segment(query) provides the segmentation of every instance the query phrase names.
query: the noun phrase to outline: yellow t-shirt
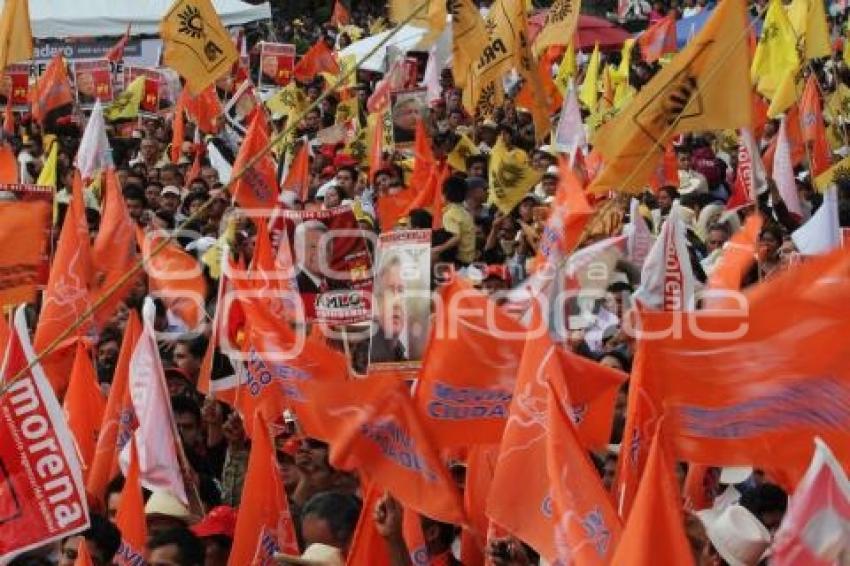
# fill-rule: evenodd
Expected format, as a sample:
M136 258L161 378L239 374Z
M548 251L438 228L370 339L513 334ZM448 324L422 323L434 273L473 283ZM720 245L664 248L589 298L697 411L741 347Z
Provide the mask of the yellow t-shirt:
M471 214L467 211L463 205L456 203L448 203L444 208L442 220L443 220L443 228L450 233L461 236L457 248L457 260L463 263L471 263L475 258L475 228L474 221Z

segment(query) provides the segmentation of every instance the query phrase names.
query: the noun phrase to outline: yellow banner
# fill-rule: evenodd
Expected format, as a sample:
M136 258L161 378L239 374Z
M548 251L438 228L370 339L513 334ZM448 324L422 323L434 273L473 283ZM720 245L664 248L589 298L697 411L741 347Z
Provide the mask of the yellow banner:
M491 151L489 167L490 197L490 202L496 205L503 213L508 214L541 179L542 174L531 167L526 153L520 149L516 148L508 150L500 138Z

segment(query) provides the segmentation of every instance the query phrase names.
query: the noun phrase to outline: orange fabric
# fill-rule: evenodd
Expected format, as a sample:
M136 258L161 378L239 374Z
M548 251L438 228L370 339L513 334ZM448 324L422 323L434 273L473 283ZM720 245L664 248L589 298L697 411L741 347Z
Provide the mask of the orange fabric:
M145 555L145 546L147 538L147 531L144 507L144 502L140 477L139 459L135 439L131 439L130 458L124 485L121 492L120 503L114 522L121 532L121 545L116 556L116 564L129 566L139 563L139 559Z
M683 498L685 508L689 511L696 511L704 509L711 508L719 487L719 469L702 464L691 464L688 469L683 488Z
M161 241L160 236L149 232L139 243L147 268L150 292L154 296L160 297L167 308L180 318L190 330L195 328L202 322L204 315L203 309L207 292L207 286L197 261L174 242L169 242L156 256L151 256L152 250L156 249Z
M77 556L74 562L74 566L94 566L93 561L88 549L88 545L86 541L85 537L80 537L78 543Z
M643 61L652 62L656 61L664 55L668 53L676 53L678 49L677 46L676 17L671 14L653 24L638 37L637 43L640 48Z
M185 88L182 95L184 107L189 116L201 131L206 134L212 134L217 132L219 127L218 118L223 112L223 108L214 85L210 85L194 97Z
M296 65L294 69L294 75L295 79L302 83L311 81L317 75L324 72L333 75L338 75L340 70L332 50L322 38L316 44L307 51Z
M132 268L137 260L135 225L129 215L114 168L109 168L106 173L106 181L100 226L92 246L93 279L92 286L95 299L108 291L114 284ZM100 328L112 317L119 304L123 301L133 285L132 277L99 306L95 314L95 320Z
M266 209L272 209L276 205L278 196L277 170L275 162L271 155L267 153L247 170L246 166L268 145L269 140L265 120L265 115L261 112L257 112L250 124L233 166L233 176L242 175L235 183L233 190L234 199L240 207L251 210Z
M828 169L832 163L831 154L822 115L822 106L816 77L812 74L807 81L800 103L800 115L802 139L809 147L809 154L812 177L816 177Z
M403 510L402 525L402 535L410 557L411 564L415 566L430 564L430 556L428 552L422 527L420 515L416 512L406 506Z
M362 509L353 535L346 560L346 565L353 566L369 565L374 566L391 566L391 561L385 539L377 531L374 518L375 509L382 497L383 493L375 484L360 485L364 494Z
M759 139L764 132L764 128L768 121L767 113L769 108L769 103L758 93L753 91L751 97L752 128L755 138Z
M179 97L175 106L172 124L172 138L170 150L170 158L173 163L177 163L180 158L182 150L182 144L185 139L185 115L184 113L187 99L190 95L186 88Z
M0 202L0 241L15 243L7 246L0 255L0 305L16 305L22 303L35 301L38 273L41 268L46 246L46 229L50 221L50 204L43 202Z
M463 524L463 512L459 493L432 444L413 407L407 384L375 379L332 384L312 382L301 387L307 392L306 402L296 409L308 435L328 441L331 447L330 465L343 470L357 470L361 475L390 492L403 505L433 519L454 524Z
M621 533L620 521L596 470L587 453L579 441L572 419L565 410L564 402L570 395L565 392L566 382L550 375L548 402L546 457L547 476L551 486L551 505L549 512L555 514L551 519L554 531L553 540L557 558L565 563L584 565L605 565L612 563L611 558Z
M18 183L19 177L19 169L16 157L10 146L5 143L0 143L0 183L5 183L14 184Z
M67 328L79 320L90 305L89 286L91 267L88 227L84 211L82 182L78 171L74 177L71 201L68 207L54 257L34 339L35 352L42 353ZM86 335L91 321L86 321L53 352L40 361L54 389L60 398L67 385L74 354L73 349L68 346L78 337Z
M64 58L57 54L50 62L41 76L29 93L33 117L39 122L43 122L50 111L74 103L74 97L66 70Z
M262 541L260 534L268 531L273 538L279 552L296 555L300 553L295 536L294 525L277 464L275 448L270 436L268 425L261 415L257 414L255 418L254 431L234 534L233 544L228 564L235 566L254 564L254 557L264 553L260 548Z
M304 141L300 146L291 164L285 180L281 186L282 189L294 191L302 202L306 202L308 200L310 184L310 173L309 168L310 162L308 145Z
M787 110L785 123L788 140L790 147L792 165L797 167L806 157L806 147L804 142L800 125L800 112L798 104L796 103ZM773 139L763 155L763 160L765 167L769 174L772 174L774 157L779 137L777 134Z
M435 230L442 227L442 219L443 197L442 188L445 181L449 176L450 172L450 168L446 162L441 163L432 165L429 171L427 181L417 193L403 216L407 216L412 210L422 208L429 209L433 217L432 226ZM411 181L412 187L414 181L412 177Z
M751 466L772 471L776 482L791 490L807 467L815 434L836 449L836 457L842 461L850 458L850 445L847 434L847 408L850 397L850 374L842 361L847 350L843 340L850 328L850 284L845 275L850 267L850 250L838 250L828 255L815 258L746 291L749 316L719 316L708 311L690 312L680 326L681 337L638 341L638 356L643 351L643 394L651 408L664 407L668 429L677 459L719 466ZM642 324L648 333L671 328L673 313L644 313ZM789 320L806 321L789 328Z
M107 60L111 62L117 63L123 59L126 46L130 39L131 24L128 24L124 35L120 38L118 42L105 53L103 57Z
M508 422L503 436L494 479L487 505L487 513L491 520L529 544L551 563L558 554L551 513L551 486L545 474L528 474L529 466L542 467L546 465L546 439L548 431L547 410L548 389L547 382L566 383L567 397L560 400L570 404L570 417L577 421L578 435L584 445L590 440L595 442L601 440L599 427L604 426L610 431L610 411L608 425L600 425L595 418L590 418L596 410L590 402L596 396L599 403L613 403L613 396L608 388L613 387L613 394L626 375L615 372L563 350L553 344L542 321L539 305L535 301L532 311L531 330L522 355Z
M761 215L756 213L749 216L742 227L725 246L709 278L708 290L733 291L739 291L743 277L755 262L756 256L756 245L763 222ZM704 298L704 308L735 308L738 303L730 297L721 296L715 297L709 295Z
M4 111L3 127L2 128L5 136L10 137L15 135L16 128L12 102L13 98L8 95L6 107Z
M107 484L119 472L118 455L131 435L135 417L128 387L130 359L138 341L141 331L141 325L136 311L131 309L125 326L124 334L101 424L92 465L87 479L86 490L97 498L103 500Z
M544 101L548 103L547 107L543 108L543 112L547 117L558 112L563 104L563 97L551 77L551 62L542 57L537 65L536 72L535 81L526 81L517 95L516 101L517 105L527 108L532 108ZM534 88L539 88L544 97L535 96Z
M335 0L333 10L330 21L330 24L338 27L345 26L350 24L350 14L348 10L341 0Z
M672 142L666 145L663 158L658 163L658 165L653 175L650 179L650 185L655 194L663 186L679 187L678 168L678 163Z
M384 118L380 115L372 133L372 138L369 142L369 159L368 163L369 173L369 182L370 186L374 184L374 179L376 172L383 166L383 146L384 130L382 126Z
M471 446L467 460L464 494L464 507L468 522L468 527L463 529L462 538L461 560L464 565L473 566L484 564L484 556L490 521L486 514L486 501L492 482L498 456L499 446L496 444Z
M398 221L406 216L411 209L411 204L414 202L417 192L412 188L401 190L393 195L383 194L378 197L377 202L377 213L382 231L390 231L396 225Z
M675 463L658 426L654 434L645 471L638 490L633 509L627 520L611 564L627 566L685 566L694 564L692 551L684 530L684 520L678 486L674 471Z
M67 390L64 400L64 410L68 426L74 437L81 460L85 478L91 467L96 449L96 445L106 406L106 402L100 389L90 355L85 345L81 341L77 343L76 352Z
M439 299L414 397L414 401L423 423L439 448L499 442L508 418L508 412L526 336L526 329L467 281L457 277L438 289Z

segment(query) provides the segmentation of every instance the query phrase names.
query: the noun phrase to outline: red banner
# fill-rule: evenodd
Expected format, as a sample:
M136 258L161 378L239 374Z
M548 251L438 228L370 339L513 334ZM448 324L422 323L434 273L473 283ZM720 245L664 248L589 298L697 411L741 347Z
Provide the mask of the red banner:
M292 78L296 57L296 49L294 45L262 42L260 46L260 69L257 83L259 89L274 89L288 85Z
M17 110L24 110L29 108L29 64L14 64L7 66L0 80L0 106L5 107L11 95L13 107Z
M88 511L80 466L71 435L64 420L62 410L40 366L35 366L18 379L11 381L34 357L28 335L23 308L19 308L15 316L15 327L10 336L2 378L4 383L11 383L0 400L0 533L0 563L6 563L15 555L77 533L89 526Z
M156 114L161 110L173 106L173 102L169 97L168 85L163 75L159 70L139 67L124 67L124 90L134 80L141 75L146 77L143 97L140 106L141 113Z
M105 60L80 61L74 62L74 72L75 92L78 104L83 108L91 108L98 99L105 105L113 101L114 95L110 62Z

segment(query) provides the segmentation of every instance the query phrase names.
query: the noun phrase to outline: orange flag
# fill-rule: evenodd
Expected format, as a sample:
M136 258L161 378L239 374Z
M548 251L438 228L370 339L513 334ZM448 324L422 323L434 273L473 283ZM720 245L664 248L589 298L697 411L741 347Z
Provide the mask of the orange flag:
M88 549L88 545L85 537L80 537L77 552L77 556L74 562L74 566L94 566L94 563Z
M143 563L147 533L143 496L140 478L139 458L134 437L131 440L130 459L124 486L121 491L120 504L116 515L115 522L121 533L121 543L115 558L115 563L120 566L131 566Z
M640 48L642 59L647 62L654 62L661 58L664 54L677 52L676 17L671 14L653 24L648 28L638 37L637 42Z
M297 151L288 171L286 178L281 186L282 189L294 191L298 195L301 202L306 202L309 196L310 180L310 174L309 167L310 163L309 150L307 142L302 142Z
M685 566L694 564L693 554L685 533L681 499L673 468L675 463L665 444L660 424L656 426L649 453L648 460L632 510L625 524L620 542L610 563L625 566Z
M551 486L551 505L548 511L552 516L554 546L559 560L565 564L598 565L614 564L611 559L621 533L620 521L593 463L579 441L572 419L563 403L569 396L564 390L565 382L549 375L548 414L547 418L546 465L548 478Z
M416 191L413 188L401 190L394 194L382 194L378 196L377 203L377 213L382 231L389 231L412 209L412 205L417 195Z
M305 384L302 389L308 392L304 403L296 409L308 435L327 441L331 445L330 464L342 470L356 470L370 481L386 489L403 505L433 519L454 524L463 524L463 512L459 494L431 442L411 403L407 385L401 382L388 383L378 378L333 384L321 383Z
M800 103L800 114L802 139L810 148L811 173L813 178L830 168L832 163L831 155L822 114L822 107L816 75L809 75Z
M710 276L708 286L709 293L704 297L704 308L734 308L739 305L727 292L732 291L736 292L740 290L743 277L755 262L756 256L756 245L763 222L761 215L757 213L748 216L742 229L738 231L724 247L721 255ZM719 292L718 296L712 296L711 290Z
M170 149L170 158L173 163L178 163L182 150L182 145L185 140L185 116L184 112L186 108L186 99L190 96L188 89L184 89L179 97L175 106L172 124L172 139Z
M103 199L101 222L92 247L93 278L92 291L95 298L103 295L123 276L131 269L137 260L135 230L135 226L128 213L117 176L113 168L109 168L106 173L105 193ZM133 284L132 278L109 296L98 308L94 316L97 324L102 327L113 315L119 304L123 301Z
M682 491L685 509L692 512L712 507L715 498L719 491L719 469L714 467L701 464L690 464L687 473Z
M106 401L100 389L88 350L82 341L78 341L73 365L66 394L63 402L67 423L75 439L83 470L86 477L91 467L96 449L96 445L106 405Z
M267 145L269 141L264 113L256 112L247 131L233 166L233 176L241 175L233 188L234 198L240 207L251 210L271 209L276 205L278 196L276 164L271 155L267 153L258 161L246 170L248 163L256 157Z
M128 24L124 35L120 38L118 42L114 45L104 54L104 58L110 62L117 63L123 59L126 46L130 39L131 24Z
M32 202L0 202L0 241L15 243L7 246L0 255L0 306L15 305L26 302L34 302L36 298L36 287L43 256L46 250L46 229L50 221L50 204L33 200Z
M480 445L470 447L467 462L464 491L464 507L469 527L463 529L461 545L461 561L466 565L485 564L483 559L490 522L486 514L486 501L490 490L498 456L499 445Z
M361 484L363 494L363 506L352 539L346 559L346 566L358 566L368 564L372 566L391 566L391 560L389 555L386 541L377 531L374 518L375 509L382 497L383 493L381 489L372 482L365 486Z
M335 0L333 10L330 21L330 24L339 27L349 25L350 21L350 15L348 10L341 0Z
M71 201L68 207L54 257L34 339L35 352L42 353L67 328L78 321L90 306L89 285L91 269L88 226L84 211L82 182L78 172L74 176ZM67 386L74 354L71 344L79 337L85 335L91 321L87 321L40 362L54 389L60 397Z
M175 242L169 242L158 254L151 256L152 250L157 248L161 241L161 234L150 232L142 235L137 231L137 239L147 266L149 289L152 296L159 297L170 311L179 317L190 330L196 328L202 321L205 314L204 309L207 292L207 286L199 264L193 257L184 251Z
M681 313L644 313L641 323L646 335L659 338L638 340L638 356L643 352L643 395L652 408L665 407L666 424L677 459L719 466L751 466L775 471L774 480L791 490L805 470L810 458L813 438L817 435L836 449L836 457L843 461L850 458L850 441L845 424L850 421L847 409L850 398L850 372L846 363L844 337L850 329L850 283L845 276L850 266L850 251L840 250L804 263L746 291L747 309L743 315L698 311L686 314L676 335L670 337L671 319ZM788 320L806 321L789 328Z
M302 56L301 60L297 64L294 69L294 77L300 82L305 83L311 81L317 75L324 72L333 75L338 75L340 71L333 52L324 39L322 38Z
M280 552L292 555L298 555L299 551L292 518L277 464L276 453L269 432L268 425L261 415L256 414L253 438L243 486L241 502L236 522L232 547L228 564L235 566L270 563L274 552Z
M12 101L13 103L13 98L8 95L6 107L4 111L4 116L2 129L5 136L9 138L15 135L16 128L14 115Z
M188 115L201 131L206 134L214 134L219 130L218 118L223 112L223 108L214 85L210 85L194 97L185 88L182 94L184 107Z
M442 217L443 199L442 188L445 181L450 176L450 169L446 161L438 164L434 164L431 168L428 175L427 180L418 191L416 195L405 212L403 216L407 216L411 210L422 208L429 209L433 217L433 221L432 228L439 229L442 225ZM416 173L416 168L414 165L414 173L411 179L411 186L419 186L413 184Z
M9 145L5 143L0 143L0 183L17 184L19 179L19 172L18 163L14 153Z
M806 157L806 147L800 125L800 113L799 106L796 102L786 111L786 133L790 147L792 166L798 166ZM773 168L773 163L779 136L775 136L763 155L763 161L767 171L772 174Z
M373 130L373 134L369 144L369 159L368 163L369 171L369 184L373 186L375 174L383 166L383 145L384 131L382 126L383 122L383 117L379 115L377 122Z
M764 132L764 128L768 121L767 113L769 108L769 104L758 92L753 91L751 95L752 130L754 135L757 139L761 137Z
M410 557L411 564L416 565L430 565L430 559L422 527L421 516L412 509L406 507L403 509L402 526L402 535Z
M498 443L502 437L516 381L516 374L528 331L512 317L492 302L486 294L473 288L468 281L456 277L438 289L439 299L414 398L414 403L428 432L439 448L484 443Z
M50 112L63 106L73 104L74 97L66 70L64 59L58 53L50 62L41 76L29 93L32 109L32 115L39 122L43 123Z
M666 145L663 158L659 161L656 169L650 179L650 186L656 194L660 188L664 186L679 187L678 168L678 164L672 141Z

